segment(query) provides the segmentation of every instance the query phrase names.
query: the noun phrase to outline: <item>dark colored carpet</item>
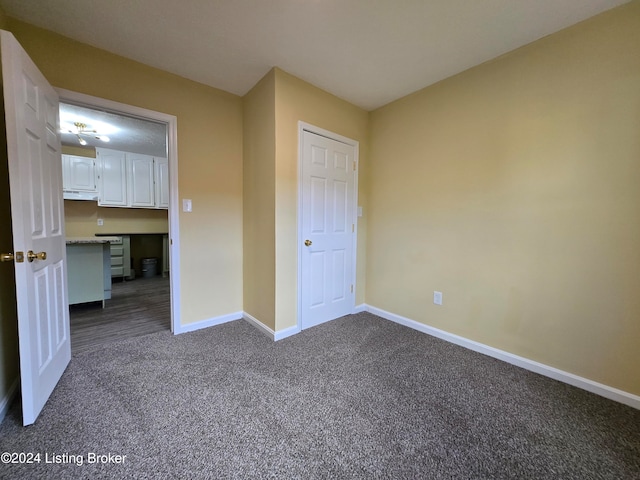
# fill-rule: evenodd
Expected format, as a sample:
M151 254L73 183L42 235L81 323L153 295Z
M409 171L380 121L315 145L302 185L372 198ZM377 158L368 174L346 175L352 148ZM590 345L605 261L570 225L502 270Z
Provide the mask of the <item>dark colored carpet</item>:
M21 427L19 407L15 404L0 427L0 452L40 452L41 464L0 466L1 478L290 478L571 479L640 479L640 411L639 411L364 313L339 319L275 343L242 320L175 337L167 332L155 333L75 355L35 426ZM86 464L89 452L126 455L124 464ZM82 455L85 464L45 464L45 454Z

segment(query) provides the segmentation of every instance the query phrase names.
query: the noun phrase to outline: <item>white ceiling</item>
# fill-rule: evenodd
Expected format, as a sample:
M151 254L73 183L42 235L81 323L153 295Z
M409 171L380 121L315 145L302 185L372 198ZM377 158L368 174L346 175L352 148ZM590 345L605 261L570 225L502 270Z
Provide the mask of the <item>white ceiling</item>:
M86 130L96 130L99 135L108 137L108 142L96 139L94 135L82 135L88 146L106 148L161 157L167 157L166 143L167 133L166 125L146 120L96 109L92 109L81 106L61 103L60 108L61 141L63 145L80 146L77 136L69 131L76 132L73 122L80 122L86 124Z
M625 3L629 0L179 0L0 0L0 5L8 15L88 44L235 94L243 95L275 65L368 111L608 9Z

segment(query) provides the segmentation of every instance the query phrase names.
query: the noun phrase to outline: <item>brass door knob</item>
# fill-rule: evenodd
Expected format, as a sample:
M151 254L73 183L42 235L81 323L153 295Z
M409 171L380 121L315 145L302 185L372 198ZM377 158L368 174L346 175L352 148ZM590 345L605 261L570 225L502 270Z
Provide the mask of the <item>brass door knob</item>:
M14 261L17 263L22 263L24 260L24 254L22 251L18 251L14 253L4 253L0 254L0 262L7 262Z
M37 259L40 260L46 260L47 256L46 252L43 252L35 253L31 250L30 249L27 253L27 258L28 262L32 262Z
M307 239L308 240L304 240L306 241L304 242L306 246L310 246L312 245L312 241Z

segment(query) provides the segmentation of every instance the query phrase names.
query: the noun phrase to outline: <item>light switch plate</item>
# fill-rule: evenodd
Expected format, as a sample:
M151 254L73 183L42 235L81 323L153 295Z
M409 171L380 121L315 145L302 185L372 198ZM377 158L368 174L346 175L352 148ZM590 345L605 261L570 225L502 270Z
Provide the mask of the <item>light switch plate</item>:
M434 291L433 299L433 303L437 305L442 305L442 292Z
M183 199L183 211L186 212L192 212L192 200L190 199Z

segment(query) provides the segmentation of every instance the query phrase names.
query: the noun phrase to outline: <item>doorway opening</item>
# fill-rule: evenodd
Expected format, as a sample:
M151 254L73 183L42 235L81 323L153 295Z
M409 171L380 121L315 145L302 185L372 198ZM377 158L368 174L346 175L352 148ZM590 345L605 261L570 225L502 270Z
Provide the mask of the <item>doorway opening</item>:
M82 163L82 157L94 158L97 196L88 200L78 199L73 185L65 185L65 222L67 238L99 236L110 239L111 243L105 249L105 285L109 279L111 289L104 302L72 303L74 285L69 272L70 323L72 351L76 353L105 343L164 330L176 331L175 325L179 325L179 312L177 306L179 274L177 209L172 208L177 204L177 124L174 116L64 90L58 90L60 97L60 113L62 154ZM122 166L121 177L114 174L117 164Z

